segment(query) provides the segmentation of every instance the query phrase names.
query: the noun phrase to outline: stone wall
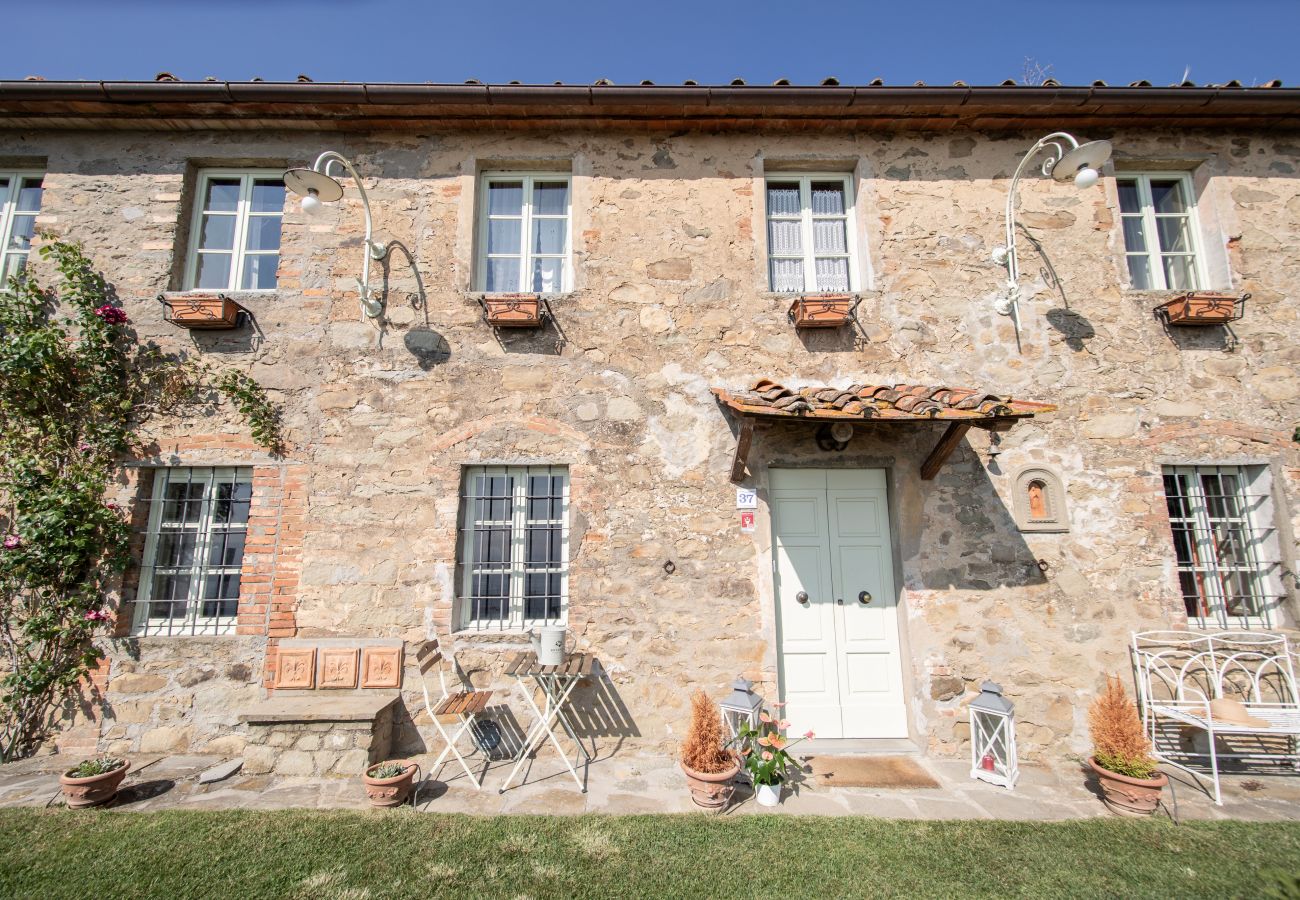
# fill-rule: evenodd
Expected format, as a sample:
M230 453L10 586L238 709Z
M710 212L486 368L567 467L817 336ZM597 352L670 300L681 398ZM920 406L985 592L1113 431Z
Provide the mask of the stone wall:
M360 135L128 133L0 135L0 157L46 157L49 174L41 226L82 242L116 287L142 336L252 373L285 405L291 462L303 470L302 578L294 596L294 635L421 638L451 630L458 488L464 464L538 460L572 467L571 630L582 648L597 650L612 675L609 695L625 713L603 744L667 753L679 738L694 687L721 695L737 672L778 693L765 474L772 463L888 466L912 733L935 753L960 752L962 696L993 675L1017 704L1026 756L1086 747L1085 705L1108 671L1123 670L1129 630L1183 626L1159 476L1162 463L1253 461L1272 466L1285 568L1294 572L1300 457L1291 438L1300 391L1295 340L1300 282L1300 136L1125 131L1081 136L1114 140L1121 164L1192 169L1200 196L1201 226L1218 286L1251 292L1245 319L1226 329L1164 331L1151 315L1162 294L1126 291L1114 179L1086 192L1032 176L1021 185L1020 214L1041 247L1022 241L1022 333L990 306L1005 273L991 262L1009 175L1037 134L811 136L551 134ZM196 164L303 164L327 145L348 154L366 176L379 237L396 248L379 270L389 304L382 326L360 319L355 296L362 224L354 191L317 221L287 209L277 292L239 297L257 318L258 332L188 334L164 323L154 296L172 282ZM821 453L805 431L770 430L749 456L761 507L756 534L738 532L730 473L735 429L707 389L748 387L758 376L796 385L901 382L964 385L1060 405L1059 412L1016 427L989 466L986 435L974 432L932 483L916 475L938 432L925 426L897 435L864 429L843 454ZM471 289L477 173L522 164L572 170L576 289L552 301L559 325L537 333L493 334ZM766 291L762 176L791 167L853 172L863 288L857 329L798 335L785 319L789 299ZM263 643L237 638L140 641L140 660L116 664L107 692L144 675L165 680L145 694L192 705L185 742L207 748L230 725L224 711L257 688ZM1070 532L1023 535L1014 528L1010 491L1016 472L1028 464L1053 466L1067 486ZM476 687L511 685L500 676L504 652L519 640L458 632L453 642ZM158 436L177 445L168 462L213 458L184 449L184 435L244 433L234 418L170 424ZM170 727L161 702L139 723L104 722L105 747ZM399 737L402 750L418 749L431 732L428 723ZM417 673L407 669L407 707L419 711ZM1279 620L1291 621L1296 587L1290 578ZM215 674L192 690L179 680L206 667Z

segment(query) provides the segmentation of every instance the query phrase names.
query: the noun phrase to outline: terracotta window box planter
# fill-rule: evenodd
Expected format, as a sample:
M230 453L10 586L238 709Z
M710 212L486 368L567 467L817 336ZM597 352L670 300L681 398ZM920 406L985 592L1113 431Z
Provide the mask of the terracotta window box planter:
M1199 291L1187 293L1156 308L1156 312L1168 325L1189 326L1223 325L1242 318L1244 311L1244 304L1250 295Z
M186 293L163 295L161 299L166 309L165 319L173 324L190 329L232 329L238 326L238 319L241 309L239 305L223 294L194 294Z
M482 301L487 322L494 327L519 328L530 328L542 326L544 316L544 304L539 294L496 294L483 296Z
M845 294L800 295L791 305L788 315L796 328L839 328L849 323L855 304L853 295Z

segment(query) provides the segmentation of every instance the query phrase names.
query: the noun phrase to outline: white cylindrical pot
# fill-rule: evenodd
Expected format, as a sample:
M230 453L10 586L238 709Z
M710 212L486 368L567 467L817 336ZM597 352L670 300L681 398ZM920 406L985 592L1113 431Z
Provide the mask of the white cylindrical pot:
M557 666L563 664L565 657L565 638L566 632L563 627L544 627L534 632L533 643L539 665L548 666Z
M781 787L778 783L777 785L758 785L756 788L756 800L759 805L769 807L774 807L779 805L781 796Z

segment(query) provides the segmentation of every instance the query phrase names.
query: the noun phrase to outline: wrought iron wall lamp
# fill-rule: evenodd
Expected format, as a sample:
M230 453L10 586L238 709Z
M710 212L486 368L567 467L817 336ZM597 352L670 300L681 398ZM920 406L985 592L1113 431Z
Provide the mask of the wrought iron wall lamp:
M287 188L301 198L301 208L307 216L319 215L325 203L337 201L343 196L343 185L328 173L331 166L337 164L353 178L362 201L365 226L362 275L357 282L361 308L367 317L377 318L383 314L384 302L380 292L371 290L369 283L370 260L381 261L388 255L389 248L386 244L375 242L372 237L373 230L371 210L362 180L351 162L336 151L324 151L310 168L294 168L284 172L283 181Z

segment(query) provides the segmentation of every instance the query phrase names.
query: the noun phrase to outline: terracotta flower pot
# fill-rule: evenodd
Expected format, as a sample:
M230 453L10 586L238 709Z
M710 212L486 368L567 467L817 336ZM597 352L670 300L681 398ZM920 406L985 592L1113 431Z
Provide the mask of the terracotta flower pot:
M412 790L414 777L417 767L414 763L407 764L402 774L391 778L375 778L370 774L383 763L378 763L369 767L363 775L363 780L368 798L372 807L395 807L404 802Z
M729 804L734 793L734 780L740 771L741 765L739 757L733 754L734 765L726 771L715 773L699 772L687 766L684 762L680 762L681 768L686 775L693 802L701 808L715 810L724 808Z
M68 808L73 809L91 807L105 804L114 798L122 781L130 768L130 761L125 761L123 765L116 769L102 774L82 778L72 777L69 770L60 776L60 785Z
M1162 790L1168 783L1167 775L1158 772L1155 777L1147 779L1139 779L1113 772L1101 766L1092 756L1088 760L1090 766L1096 774L1107 806L1117 812L1127 815L1150 815L1154 813L1160 802Z

